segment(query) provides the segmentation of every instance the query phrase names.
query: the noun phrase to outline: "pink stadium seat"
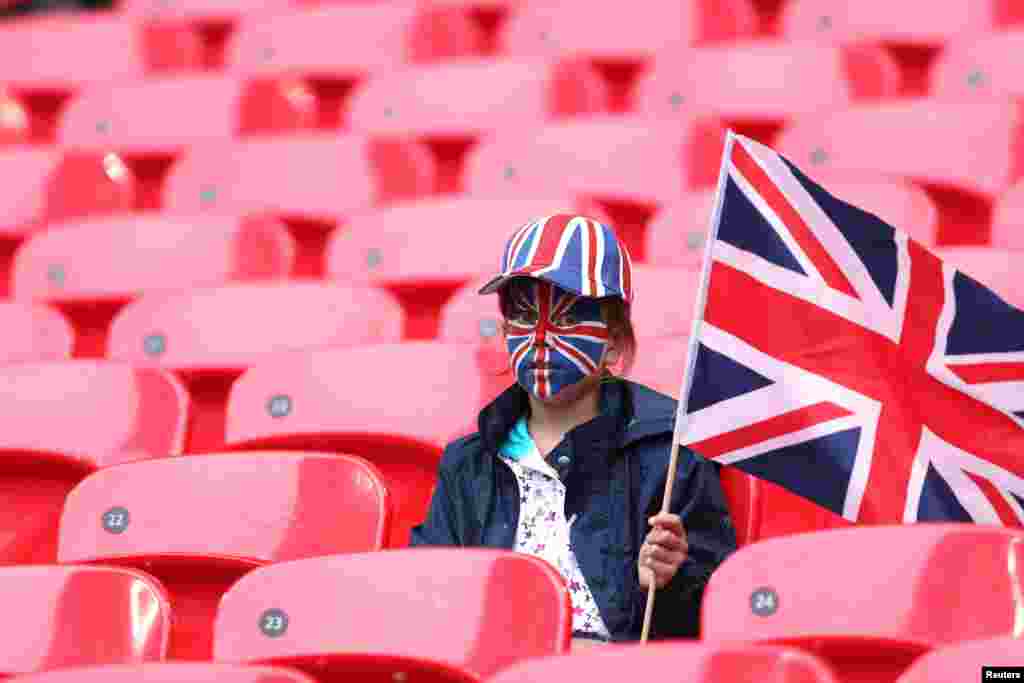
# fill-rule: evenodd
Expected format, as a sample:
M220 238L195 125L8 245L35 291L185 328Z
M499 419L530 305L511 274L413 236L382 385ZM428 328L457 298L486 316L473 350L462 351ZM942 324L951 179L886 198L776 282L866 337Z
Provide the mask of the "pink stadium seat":
M1024 182L1019 182L1000 198L994 213L992 231L992 246L999 248L1012 249L1024 249Z
M924 524L916 525L842 529L772 539L747 546L728 558L711 577L702 603L702 638L709 641L766 641L800 646L830 661L843 681L892 682L916 657L931 649L959 641L1013 633L1022 585L1013 567L1021 563L1022 533L1018 530L963 524Z
M227 408L226 443L231 449L274 448L330 449L367 457L381 469L395 502L395 519L389 546L405 546L410 528L425 518L442 447L452 438L475 431L476 412L511 384L507 377L483 375L473 346L422 342L409 342L320 351L277 358L248 370L232 386ZM406 388L396 392L396 381Z
M467 149L484 133L507 130L517 130L558 117L599 112L608 108L608 93L599 73L586 63L525 59L484 60L477 59L388 71L371 77L354 91L347 110L352 129L373 135L413 135L430 142L442 170L441 187L443 191L458 191L463 158Z
M230 662L271 662L304 669L323 682L353 680L352 667L366 675L366 681L419 680L416 670L431 660L438 666L465 670L464 681L480 680L505 667L528 658L567 652L571 628L570 602L563 578L546 562L524 554L480 549L419 548L352 555L343 555L282 563L252 571L235 584L222 600L215 628L214 659Z
M780 152L813 176L828 172L846 171L903 176L929 185L931 194L939 204L942 218L938 238L939 243L982 244L987 241L991 198L1010 186L1024 172L1024 139L1020 108L1008 101L954 102L925 99L890 102L886 104L854 107L840 112L803 117L785 130L776 145Z
M30 237L17 251L12 277L13 296L19 299L57 301L73 322L79 334L76 357L103 357L108 327L115 313L136 295L147 292L213 286L233 281L262 280L286 277L291 270L295 247L285 227L277 221L215 216L137 214L67 223Z
M368 288L309 281L268 284L241 284L143 297L125 307L112 322L107 357L139 366L150 366L177 371L186 382L194 405L187 450L194 452L217 449L224 444L224 413L229 387L246 368L277 354L331 347L399 341L404 319L399 305L384 292Z
M837 197L874 214L926 245L933 245L936 240L939 223L938 210L929 195L916 185L901 180L866 176L862 178L826 176L815 180ZM714 206L715 193L711 189L686 194L658 211L647 226L645 252L648 262L655 265L678 266L700 269L703 262L707 232L711 223Z
M1012 0L951 0L929 9L934 11L921 12L921 6L911 3L892 3L881 0L866 0L855 3L848 3L841 0L792 0L785 5L781 18L781 32L789 39L814 39L830 43L870 42L880 40L893 43L929 46L941 46L951 39L966 35L984 34L1021 18L1020 10Z
M32 135L32 130L30 114L24 103L11 93L0 86L0 147L17 143L23 143L28 141Z
M327 276L339 280L377 286L388 290L401 301L407 315L406 339L431 339L436 336L441 308L458 288L484 274L496 272L508 236L519 226L535 217L586 207L565 198L548 198L541 194L522 199L432 198L353 214L330 236L326 250Z
M64 360L70 357L75 337L73 329L65 317L55 310L43 305L0 301L0 328L4 331L0 341L0 364L37 361L53 361Z
M385 202L428 194L435 188L436 171L429 150L422 145L401 141L374 141L359 135L305 134L275 139L206 145L187 154L172 170L167 180L162 202L166 209L189 213L269 213L282 219L291 227L298 242L296 274L319 275L323 273L323 248L326 235L344 215ZM301 169L301 180L282 182L282 169Z
M392 3L325 5L242 22L229 47L228 62L233 70L250 75L274 78L300 77L309 83L318 96L320 107L320 126L337 127L342 121L342 105L352 85L371 74L386 73L405 63L478 54L483 45L483 34L466 9L439 3L416 3L402 0Z
M853 102L889 96L899 92L899 68L881 48L872 46L837 46L761 40L720 46L668 50L658 53L637 86L635 110L651 116L670 117L696 109L716 111L734 125L780 123L794 115L810 113L820 109L843 107Z
M673 680L700 683L835 683L836 679L828 667L817 658L792 648L738 644L728 645L677 641L643 645L625 645L588 651L570 656L534 659L512 666L490 679L492 683L557 683L583 680L600 681L645 679L658 680L670 672Z
M195 37L185 28L177 30L170 36L171 40L151 43L142 24L116 16L83 13L34 17L0 26L0 82L18 89L58 93L62 98L83 86L94 86L111 82L137 80L156 69L197 65L201 55L196 49Z
M1024 278L1020 275L1024 264L1024 251L995 248L975 247L952 247L936 250L938 255L952 265L997 293L1010 304L1024 309Z
M317 683L312 678L296 670L283 667L263 666L242 666L218 663L172 662L159 662L139 665L121 665L73 668L20 676L13 679L21 683L138 683L142 681L149 683Z
M633 265L632 284L636 297L631 309L631 318L637 337L643 339L662 337L687 337L690 333L699 272L691 269L667 268ZM497 296L482 296L477 293L491 276L487 276L472 282L458 290L443 308L438 339L449 342L478 344L496 343L500 338L501 317Z
M136 664L165 660L171 616L165 592L156 581L144 573L127 569L91 567L24 566L0 568L0 601L11 610L12 618L0 622L0 677L50 670L99 665Z
M64 155L50 148L16 146L4 150L0 157L0 235L0 296L7 294L10 269L15 250L26 234L41 229L46 222L79 216L129 210L135 201L135 182L119 158L115 154L99 155L75 152Z
M250 84L240 78L216 75L193 75L136 82L86 90L71 100L63 113L58 138L63 144L91 149L114 150L123 155L147 187L145 207L158 208L160 185L167 167L189 147L228 140L243 132L295 130L314 127L317 109L311 95L292 91L286 86Z
M921 657L898 679L898 683L955 683L972 680L986 680L982 675L983 667L1019 667L1024 659L1024 642L1018 636L982 639L947 646L933 651ZM1012 679L990 677L988 680L996 681Z
M286 11L295 5L289 0L265 0L241 2L234 0L122 0L118 6L119 13L128 18L161 24L170 24L184 22L197 22L201 24L233 23L241 19L248 19L262 16L269 13Z
M388 534L390 518L389 496L375 468L360 458L333 454L293 453L237 453L166 458L101 470L85 479L68 494L61 520L58 560L61 564L86 563L114 564L140 568L154 575L167 588L174 616L170 638L169 656L178 659L209 659L212 652L213 620L219 599L231 584L252 568L274 562L333 554L379 550Z
M129 461L172 455L182 452L189 404L183 387L163 371L90 361L43 362L0 366L0 414L4 415L4 428L0 432L0 496L5 502L0 508L0 564L53 562L56 552L57 520L67 492L85 475L98 468Z
M507 53L516 55L583 56L606 60L641 61L661 48L729 40L753 34L757 26L757 16L751 4L745 0L730 0L726 3L717 3L704 0L682 0L678 2L663 2L659 0L641 0L636 3L595 3L582 0L547 0L539 2L525 2L509 17L501 36L502 47Z
M541 128L503 134L483 141L466 158L464 185L471 195L481 197L521 197L556 194L574 194L601 202L636 261L643 261L642 228L648 216L660 203L673 199L684 191L713 186L717 179L725 131L716 120L693 115L680 121L608 116L550 124ZM633 208L624 214L619 212L624 206Z
M938 56L931 72L931 91L937 97L959 100L988 99L995 97L1024 97L1024 78L1017 67L1019 61L1014 57L1024 51L1024 27L1004 31L951 42Z

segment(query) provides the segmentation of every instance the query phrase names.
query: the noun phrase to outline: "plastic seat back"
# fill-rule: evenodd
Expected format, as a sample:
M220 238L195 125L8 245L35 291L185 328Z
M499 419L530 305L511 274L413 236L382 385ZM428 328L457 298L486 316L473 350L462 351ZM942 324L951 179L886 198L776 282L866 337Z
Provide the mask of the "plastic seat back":
M18 616L0 623L0 674L5 676L72 667L115 664L137 664L165 659L171 617L165 591L153 578L141 572L118 568L38 566L0 568L0 600Z
M667 3L654 0L643 0L637 4L607 3L598 5L580 0L563 0L556 2L523 3L508 19L501 33L500 43L505 53L521 55L578 55L609 60L641 60L660 48L676 45L684 46L700 42L728 40L753 34L757 26L757 15L750 3L743 0L730 0L726 3L716 3L705 0L689 0Z
M837 0L795 0L786 5L780 19L780 32L787 38L804 38L833 43L866 42L882 40L891 43L927 46L940 46L951 39L963 35L986 33L1011 19L1013 3L997 0L952 0L934 8L933 12L921 13L918 7L903 3L896 5L879 0L867 0L853 4Z
M296 670L283 667L261 666L243 666L209 662L202 663L184 662L160 662L155 663L132 665L117 665L74 668L20 676L15 679L21 683L136 683L143 680L149 683L315 683L314 679Z
M504 377L489 377L480 373L474 347L426 342L410 342L318 351L275 359L249 369L232 386L227 408L226 441L229 448L292 448L337 450L365 457L380 468L394 497L396 514L390 546L406 544L409 529L425 517L443 445L452 438L469 433L478 411L511 383Z
M525 658L566 653L572 628L569 599L563 578L550 565L536 558L512 552L477 549L416 548L282 563L250 572L231 588L222 600L215 628L214 659L232 662L275 662L301 666L356 655L424 657L466 668L482 678ZM344 605L344 609L323 609L325 603Z
M123 162L114 154L62 153L55 149L39 147L18 147L6 150L0 157L0 175L5 179L0 191L0 235L18 237L39 229L45 222L78 216L127 210L134 205L134 181Z
M1024 50L1024 29L1017 28L999 32L966 38L950 42L937 58L931 72L931 92L938 98L961 100L990 99L996 97L1024 97L1024 79L1017 68L1014 56Z
M228 48L228 66L241 73L266 75L288 73L335 80L355 80L372 73L388 71L408 62L418 62L475 54L481 46L480 30L465 9L418 5L404 1L373 5L348 5L309 7L268 17L257 17L242 21ZM342 33L345 40L337 40Z
M495 683L554 683L567 680L627 680L631 677L657 677L670 670L674 679L697 683L717 683L721 681L740 683L835 683L836 679L828 667L815 657L792 648L736 644L700 643L677 641L642 645L624 645L587 651L567 657L552 657L527 661L508 668L491 679Z
M62 563L114 563L147 569L168 588L175 616L170 651L172 658L209 659L212 646L212 623L218 599L233 581L253 567L273 562L331 554L380 550L389 532L390 504L387 491L375 467L357 457L328 454L277 452L203 455L155 460L102 470L87 477L69 494L62 514L58 559Z
M840 108L857 101L893 95L899 91L900 79L898 67L880 47L841 47L805 42L786 42L762 40L731 45L669 50L657 55L637 86L635 109L642 114L667 118L696 109L713 110L733 121L781 121L795 115L810 113L825 108Z
M909 669L900 677L898 683L952 683L958 681L975 679L984 680L984 668L1019 667L1024 651L1024 644L1018 637L1003 637L964 642L937 649L917 659ZM993 676L988 680L1001 680Z
M354 130L377 135L413 134L445 138L474 138L481 133L520 128L531 123L540 123L556 116L600 112L607 105L607 93L598 73L582 63L561 63L532 59L514 59L492 60L476 59L389 71L370 78L353 93L349 107L349 119Z
M749 545L728 558L711 577L702 605L702 637L707 640L771 641L795 644L829 658L843 680L893 681L920 653L956 641L1013 633L1016 598L1022 589L1013 567L1020 562L1023 537L1019 531L975 525L920 524L903 526L856 527L776 538ZM885 557L885 562L864 562L864 557ZM956 583L957 591L949 592L950 581Z
M406 337L414 339L430 339L436 336L440 309L457 288L485 273L496 271L505 242L515 227L536 217L584 207L570 199L539 195L523 199L433 198L352 214L329 238L326 251L327 275L335 279L386 288L400 300L407 315Z
M143 297L123 308L112 322L107 357L141 366L154 366L179 371L187 383L194 407L188 443L190 452L221 448L224 442L224 415L228 392L235 379L247 368L276 355L324 348L399 341L402 334L403 314L399 305L385 292L368 288L309 281L293 281L285 283L242 284Z
M217 285L235 281L266 280L288 276L294 259L294 243L282 223L267 219L242 219L226 216L173 216L138 214L66 223L29 238L17 252L12 277L13 294L18 299L59 301L79 332L77 355L81 357L101 357L105 350L108 327L121 306L135 296L146 292L171 291Z
M0 329L5 330L0 342L0 363L4 364L21 362L66 360L70 357L74 341L74 332L66 318L54 309L42 305L11 302L0 302Z

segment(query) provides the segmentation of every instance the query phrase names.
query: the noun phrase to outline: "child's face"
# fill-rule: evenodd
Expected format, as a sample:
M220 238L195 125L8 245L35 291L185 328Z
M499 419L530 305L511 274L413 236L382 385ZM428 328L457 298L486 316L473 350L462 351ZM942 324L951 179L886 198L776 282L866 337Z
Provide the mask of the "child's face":
M599 373L609 345L609 334L598 299L575 295L545 281L528 279L515 279L508 284L508 317L506 321L506 341L512 368L520 385L538 399L547 401L585 379Z

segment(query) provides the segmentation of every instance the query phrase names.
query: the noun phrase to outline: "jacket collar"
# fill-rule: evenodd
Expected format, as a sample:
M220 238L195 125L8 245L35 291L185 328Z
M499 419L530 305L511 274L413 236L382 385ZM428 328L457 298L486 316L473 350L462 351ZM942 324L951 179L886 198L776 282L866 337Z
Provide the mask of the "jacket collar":
M614 432L618 433L623 447L642 439L672 432L676 413L676 403L673 399L636 383L617 378L601 384L600 413L596 418L572 430L573 437L589 440L597 440ZM479 413L477 424L479 433L487 452L495 453L518 418L528 410L529 402L527 392L517 384L513 384Z

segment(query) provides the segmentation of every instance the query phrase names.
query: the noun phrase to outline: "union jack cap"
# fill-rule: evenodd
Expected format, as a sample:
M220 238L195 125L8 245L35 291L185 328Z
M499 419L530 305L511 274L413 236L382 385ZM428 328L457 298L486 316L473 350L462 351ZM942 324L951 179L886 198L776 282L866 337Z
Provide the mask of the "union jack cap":
M545 280L575 294L591 297L618 297L632 304L631 261L628 252L610 227L594 219L582 215L557 214L538 218L524 225L513 234L504 251L501 272L478 291L481 295L495 293L509 280L516 277L531 277Z

